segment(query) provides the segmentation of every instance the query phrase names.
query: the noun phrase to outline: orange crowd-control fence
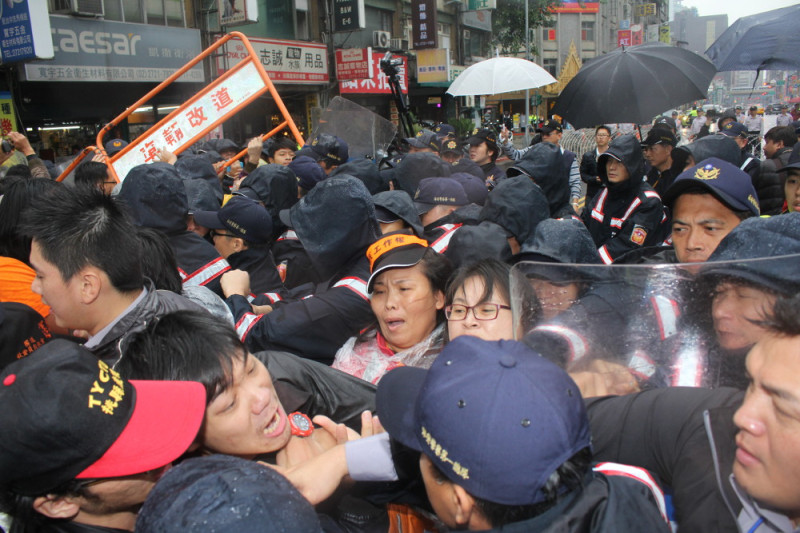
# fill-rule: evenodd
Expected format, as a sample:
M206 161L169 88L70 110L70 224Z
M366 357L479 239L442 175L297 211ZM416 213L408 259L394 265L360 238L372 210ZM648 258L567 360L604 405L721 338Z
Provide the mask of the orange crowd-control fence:
M104 148L104 138L111 130L168 86L232 39L240 39L247 52L247 56L162 119L112 157L105 157L109 177L118 182L122 181L130 169L137 165L151 162L157 159L160 149L165 148L177 155L202 138L210 131L251 103L268 90L285 121L261 136L262 142L288 127L298 144L303 145L304 141L291 116L246 36L239 32L231 32L220 39L163 81L101 129L96 138L96 145L85 148L71 163L56 180L61 181L90 153L107 155ZM222 164L227 167L245 155L246 148Z

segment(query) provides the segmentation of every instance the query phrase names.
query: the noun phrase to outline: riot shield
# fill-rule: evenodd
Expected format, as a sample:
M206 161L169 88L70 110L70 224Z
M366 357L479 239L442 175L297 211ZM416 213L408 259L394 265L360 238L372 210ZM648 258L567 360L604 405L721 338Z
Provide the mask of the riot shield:
M769 331L765 325L777 300L800 293L800 254L758 259L698 264L591 265L520 262L511 269L512 309L518 338L572 373L590 372L604 379L610 393L626 393L649 388L669 386L746 387L745 357L751 347ZM531 285L536 298L521 296L529 293L523 284Z
M341 137L348 145L350 158L369 158L379 162L385 155L388 147L395 135L397 128L392 122L381 117L372 111L344 98L337 96L332 99L330 103L323 111L317 124L309 138L313 140L319 133L325 133Z

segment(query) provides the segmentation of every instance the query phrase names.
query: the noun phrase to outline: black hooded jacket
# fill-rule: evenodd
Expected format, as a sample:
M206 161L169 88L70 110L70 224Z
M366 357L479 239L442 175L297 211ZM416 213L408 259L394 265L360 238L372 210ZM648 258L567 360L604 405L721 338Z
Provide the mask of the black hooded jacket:
M179 157L174 166L181 178L188 180L200 180L208 184L211 188L217 201L221 204L223 197L223 190L216 172L208 158L202 155L187 155Z
M761 164L760 170L757 179L752 180L758 197L762 215L775 215L780 214L784 201L784 193L783 178L777 171L786 166L792 151L792 147L785 147L780 149L770 158L765 159Z
M273 224L273 237L276 238L282 234L286 228L279 218L279 211L290 208L298 201L297 179L293 171L286 166L274 164L267 164L259 167L254 170L241 181L239 188L240 193L262 203L271 215Z
M542 190L547 198L551 217L560 218L576 214L570 204L569 166L567 162L567 156L562 153L558 145L543 142L535 145L526 151L522 159L513 167L507 171L507 175L511 177L523 174L532 179Z
M538 224L542 221L550 217L548 201L541 188L526 176L515 176L501 181L489 194L480 216L481 220L493 222L499 225L516 238L520 244L532 237Z
M639 140L633 135L624 135L613 140L608 150L598 159L598 174L605 186L588 205L582 214L582 218L598 248L601 258L607 264L630 250L659 243L663 240L667 231L664 209L659 195L643 180L644 170L644 160ZM606 172L606 161L609 156L621 161L629 174L629 178L620 183L610 183Z
M251 351L270 349L290 351L304 357L330 364L341 345L374 320L367 291L369 264L365 254L366 250L380 235L371 196L362 182L350 176L342 176L322 181L290 210L291 220L297 235L320 276L328 281L318 284L312 294L303 298L283 300L273 305L273 311L263 315L254 314L247 299L236 294L227 299L236 320L237 332Z
M185 286L199 285L207 287L219 295L223 296L219 280L220 276L231 268L228 263L209 242L193 232L187 231L186 219L188 212L188 203L185 189L179 174L172 165L158 162L133 167L122 184L119 197L125 204L134 221L138 225L160 230L167 235L175 253L180 275Z

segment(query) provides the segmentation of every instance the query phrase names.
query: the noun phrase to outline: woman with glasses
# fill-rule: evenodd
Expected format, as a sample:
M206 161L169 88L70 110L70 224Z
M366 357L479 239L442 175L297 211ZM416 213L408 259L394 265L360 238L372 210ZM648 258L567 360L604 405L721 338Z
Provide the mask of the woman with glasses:
M509 266L495 259L482 259L461 268L456 272L447 287L445 311L449 340L464 335L474 336L487 340L510 340L516 337L510 302ZM523 286L520 296L526 319L524 323L535 322L540 310L539 303L531 288Z
M414 366L428 368L441 350L444 342L444 290L452 270L449 260L428 247L427 241L406 233L398 232L384 235L367 250L371 273L367 289L370 294L370 303L377 322L358 336L350 338L336 354L333 367L376 384L386 372L398 366Z

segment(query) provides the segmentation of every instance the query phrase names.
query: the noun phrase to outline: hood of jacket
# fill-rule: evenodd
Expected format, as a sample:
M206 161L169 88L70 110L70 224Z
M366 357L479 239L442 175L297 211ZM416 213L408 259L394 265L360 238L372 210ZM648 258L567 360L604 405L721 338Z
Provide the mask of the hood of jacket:
M344 174L353 176L362 181L368 189L370 193L374 195L382 191L388 190L381 177L376 163L372 160L364 158L357 158L336 167L331 173L331 177Z
M209 185L215 196L218 202L222 202L223 194L222 187L215 170L208 158L202 155L186 155L179 158L174 165L180 177L186 180L201 180Z
M250 189L257 196L257 200L262 202L273 217L273 226L280 225L278 215L281 210L291 208L297 201L297 179L293 171L286 166L275 164L266 164L255 169L243 179L239 187L240 191Z
M645 162L640 142L632 133L615 138L610 144L608 150L599 156L597 166L598 176L604 184L608 186L610 190L624 190L638 188L644 175ZM622 162L628 173L629 179L621 183L613 184L609 183L606 170L606 162L609 157L613 157Z
M532 239L523 243L520 252L521 260L548 261L565 264L603 264L593 240L585 225L580 221L573 218L548 219L541 222L537 227Z
M188 203L188 213L192 214L197 211L217 211L220 207L220 202L216 197L214 189L206 182L202 180L183 180L184 187L186 192Z
M564 156L559 146L548 142L544 142L535 145L528 150L520 161L513 167L505 171L508 177L524 174L532 179L543 191L548 201L550 212L554 213L560 210L569 203L570 198L569 175L568 169L564 163Z
M134 221L137 225L157 229L168 234L186 230L186 219L188 212L188 202L185 187L176 169L167 163L156 162L147 164L139 165L130 170L121 186L118 198L123 201Z
M390 191L384 191L373 195L373 199L375 207L381 207L389 211L401 219L410 226L417 236L422 237L424 232L421 222L414 203L410 196L405 191L399 190L392 190Z
M540 222L550 217L549 205L542 189L526 176L517 176L500 181L488 196L480 215L480 220L493 222L501 226L515 237L519 243L523 243L531 237Z
M724 135L710 135L701 138L690 144L678 148L677 150L683 150L691 154L696 164L714 156L738 167L742 164L742 151L733 139Z
M367 247L380 237L380 231L372 198L363 182L351 176L341 175L319 183L304 197L291 208L290 215L293 228L318 273L325 279L331 278L345 265L364 254Z
M454 269L473 263L479 260L489 258L507 262L511 259L512 253L506 235L506 231L494 222L484 221L477 225L463 225L454 233L444 254L452 263Z

